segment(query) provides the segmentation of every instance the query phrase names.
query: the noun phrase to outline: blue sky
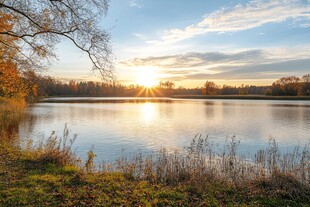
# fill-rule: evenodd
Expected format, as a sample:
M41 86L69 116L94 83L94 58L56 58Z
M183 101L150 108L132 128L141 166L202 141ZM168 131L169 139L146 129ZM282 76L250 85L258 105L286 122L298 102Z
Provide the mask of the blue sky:
M200 0L111 0L110 7L107 17L102 19L102 27L110 31L113 52L115 57L115 72L119 81L125 84L140 83L147 81L172 80L179 86L193 87L202 86L206 80L212 80L219 84L241 85L241 83L262 85L271 83L282 76L294 75L301 76L310 72L310 0L254 0L250 1L240 0L229 1L225 0L214 1ZM90 72L91 64L87 57L67 42L63 42L58 46L59 60L48 72L49 75L66 79L91 80L100 80L99 76Z

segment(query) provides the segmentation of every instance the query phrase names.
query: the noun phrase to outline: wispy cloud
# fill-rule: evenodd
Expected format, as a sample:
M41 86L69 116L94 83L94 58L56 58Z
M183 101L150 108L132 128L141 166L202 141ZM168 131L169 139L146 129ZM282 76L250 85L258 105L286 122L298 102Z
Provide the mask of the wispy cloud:
M147 36L143 34L139 33L132 33L133 36L141 40L146 40L147 38Z
M130 0L129 5L131 7L142 8L143 6L136 1L138 0Z
M218 69L222 71L222 72L212 74L200 73L190 74L186 74L182 77L185 79L197 80L212 79L224 79L228 80L241 79L277 79L283 76L297 75L301 74L305 74L309 73L310 69L310 59L303 59L299 60L292 60L280 62L264 64L256 65L246 65L238 67L233 67L229 66L223 67Z
M165 31L161 39L159 40L147 41L150 43L171 43L180 41L191 38L195 36L212 32L216 32L220 33L227 32L234 32L246 30L264 25L270 23L276 23L285 21L289 19L293 19L300 22L302 26L309 25L303 22L310 20L310 2L307 0L253 0L248 3L243 5L239 4L231 8L223 8L209 14L206 14L200 22L188 26L182 29L176 28L170 29Z
M141 66L154 66L162 68L183 68L202 67L210 68L214 65L241 65L254 64L271 63L283 61L287 60L304 59L308 59L310 56L310 48L297 48L293 49L277 48L266 50L248 50L237 52L224 53L218 52L209 52L203 53L193 52L184 54L180 54L167 56L152 56L144 58L136 58L125 60L120 62L122 65L138 67Z
M224 64L237 64L256 63L262 60L266 54L260 50L250 50L242 52L228 54L218 52L196 53L191 53L181 54L169 56L149 57L145 58L136 58L124 61L120 63L129 66L155 66L163 68L185 68L205 66L206 67L210 67L210 65L219 64L223 65Z
M247 50L238 52L222 53L219 52L193 53L180 54L167 56L162 56L142 58L137 58L121 61L120 64L129 67L156 67L160 69L160 73L173 80L176 78L186 80L202 80L207 78L212 79L252 79L277 78L290 73L297 75L300 73L308 73L310 70L310 47L303 47L301 48L275 48L266 50Z

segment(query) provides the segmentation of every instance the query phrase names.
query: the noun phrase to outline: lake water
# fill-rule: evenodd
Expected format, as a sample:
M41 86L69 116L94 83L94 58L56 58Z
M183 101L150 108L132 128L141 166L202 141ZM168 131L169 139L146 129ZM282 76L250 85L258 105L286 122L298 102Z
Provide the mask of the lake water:
M20 124L19 131L22 137L31 138L36 142L49 137L53 130L61 137L66 122L70 131L70 137L77 133L77 138L74 144L74 149L84 159L87 153L93 146L98 160L113 161L122 154L128 155L139 152L146 153L159 150L163 147L170 149L181 148L188 145L197 133L207 137L216 144L223 145L228 138L235 135L241 142L238 151L252 153L259 149L265 148L270 137L276 139L281 150L289 150L294 146L307 143L310 139L310 101L235 100L186 100L163 98L164 99L122 98L57 98L45 100L50 102L38 103L29 108L29 116Z

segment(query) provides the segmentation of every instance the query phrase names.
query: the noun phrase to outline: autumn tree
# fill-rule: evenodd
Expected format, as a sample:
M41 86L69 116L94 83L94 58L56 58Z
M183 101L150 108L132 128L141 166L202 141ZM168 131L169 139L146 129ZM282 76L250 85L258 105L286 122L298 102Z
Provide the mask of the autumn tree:
M235 95L239 94L239 91L236 86L223 85L223 86L220 92L221 92L222 95Z
M17 69L17 65L14 60L16 56L18 48L17 43L16 45L18 39L16 37L8 36L0 36L0 41L2 44L0 48L0 96L9 98L16 97L25 97L27 94L26 88L20 73ZM13 26L10 21L12 17L8 14L4 14L4 13L0 11L0 32L7 30L11 30ZM10 45L10 47L2 46L4 45Z
M37 69L47 65L56 55L54 51L56 44L65 39L69 40L70 42L82 51L86 53L93 64L93 70L99 71L104 78L113 78L112 70L111 51L109 41L109 35L107 31L103 29L99 23L102 16L106 15L109 4L107 0L89 0L91 1L80 0L0 0L0 12L5 15L10 15L10 20L13 27L1 27L0 34L0 45L1 49L10 50L15 50L16 54L11 59L18 67L21 70L32 68ZM5 40L9 38L18 39L18 47Z
M160 81L158 85L158 88L165 94L163 95L169 96L173 94L173 90L175 86L175 83L171 81L167 80L168 81Z
M247 85L242 84L239 89L239 94L242 95L248 95L249 91L249 86Z
M160 81L159 84L159 88L164 89L173 89L175 86L174 82L170 81Z
M70 95L76 94L78 91L78 86L76 82L72 80L69 82L69 87L71 88L72 92L72 94Z
M277 95L296 96L298 95L300 88L300 78L299 78L295 76L291 76L287 77L283 77L278 80L272 84L272 95Z
M16 65L11 63L5 62L0 61L0 96L9 98L24 97L27 95L27 90L25 89L25 85L20 75L18 70L16 69Z
M33 70L25 70L27 71L23 71L22 76L24 81L25 89L27 92L28 98L30 98L38 96L38 92L39 80L40 78L38 74Z
M206 81L204 85L205 89L205 94L208 95L216 95L218 91L218 87L214 82L210 81Z
M307 74L303 76L301 80L302 84L301 85L301 94L307 96L309 96L310 94L310 74Z

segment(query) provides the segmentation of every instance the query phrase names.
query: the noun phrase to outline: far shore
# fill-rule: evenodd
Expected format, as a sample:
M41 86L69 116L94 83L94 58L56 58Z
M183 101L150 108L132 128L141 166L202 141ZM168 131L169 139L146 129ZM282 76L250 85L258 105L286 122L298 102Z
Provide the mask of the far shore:
M171 96L171 98L186 99L237 99L256 100L310 100L310 96L273 96L255 95L173 95L175 96Z
M207 99L205 100L212 99L221 99L226 100L224 99L237 100L285 100L296 101L301 100L306 101L310 101L310 96L276 96L254 95L172 95L171 97L167 96L141 97L131 97L109 96L61 96L41 97L36 101L41 102L47 102L51 103L56 102L61 103L59 102L68 103L77 103L102 102L102 101L106 102L110 101L114 102L117 101L122 102L143 101L146 99L149 101L163 101L161 102L171 101L174 99ZM102 100L94 99L92 98L102 98Z

